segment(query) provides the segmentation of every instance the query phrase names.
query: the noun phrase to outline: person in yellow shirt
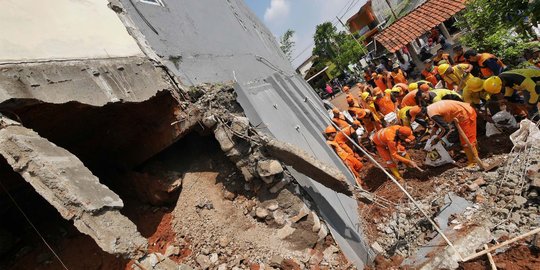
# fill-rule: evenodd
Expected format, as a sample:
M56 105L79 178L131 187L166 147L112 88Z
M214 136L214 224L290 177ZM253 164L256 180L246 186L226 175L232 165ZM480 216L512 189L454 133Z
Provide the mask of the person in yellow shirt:
M467 81L473 77L470 73L474 67L469 64L458 64L454 66L450 66L449 64L443 64L438 67L438 71L445 83L448 89L452 89L459 92L465 86Z
M462 97L464 102L470 104L474 107L479 108L481 105L486 103L490 98L490 94L483 89L484 81L483 79L476 77L472 77L467 83L463 90Z

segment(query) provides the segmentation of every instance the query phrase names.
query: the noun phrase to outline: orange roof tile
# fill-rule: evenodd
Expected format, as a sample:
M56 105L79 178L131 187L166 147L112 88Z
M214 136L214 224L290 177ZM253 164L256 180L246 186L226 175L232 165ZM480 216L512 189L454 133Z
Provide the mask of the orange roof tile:
M382 44L386 49L392 53L398 50L438 25L447 20L458 12L465 8L464 2L467 0L427 0L427 1L415 9L405 16L399 19L376 36L375 37L376 41Z

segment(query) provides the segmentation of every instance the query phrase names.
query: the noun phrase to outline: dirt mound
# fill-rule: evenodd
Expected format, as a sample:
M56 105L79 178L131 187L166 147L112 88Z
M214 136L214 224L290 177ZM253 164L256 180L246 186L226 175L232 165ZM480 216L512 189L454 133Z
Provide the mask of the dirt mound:
M498 269L515 270L534 270L539 269L540 263L540 252L531 248L524 244L518 244L501 253L493 255L493 257L495 264ZM492 269L486 255L483 257L469 262L461 263L459 269L466 270L481 270Z

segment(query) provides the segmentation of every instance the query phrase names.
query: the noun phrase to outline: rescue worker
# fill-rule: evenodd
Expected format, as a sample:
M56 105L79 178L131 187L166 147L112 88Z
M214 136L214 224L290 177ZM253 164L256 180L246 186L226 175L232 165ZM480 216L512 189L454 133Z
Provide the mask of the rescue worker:
M417 98L423 100L426 104L430 104L441 101L442 100L450 100L463 101L461 95L460 95L456 92L452 90L444 89L432 89L428 91L420 91Z
M414 143L415 139L412 130L408 127L398 125L394 125L376 132L371 139L376 148L379 155L384 161L385 165L398 180L402 181L403 179L398 169L398 163L400 162L405 164L410 167L420 169L417 164L413 161L411 159L402 143L409 144Z
M403 126L406 126L411 127L411 123L416 122L425 127L427 127L427 123L424 121L415 121L421 119L416 119L417 115L421 113L422 108L426 108L425 107L415 106L406 106L402 108L401 108L398 113L398 118L401 122Z
M381 89L386 89L387 87L387 74L384 74L384 72L387 72L381 69L377 69L377 73L373 73L374 80L376 87L377 87Z
M377 87L373 89L373 93L375 97L374 101L375 107L380 113L384 116L392 112L395 112L396 108L395 104L396 100L390 93L383 93L381 89Z
M445 53L444 52L443 48L439 48L436 53L437 54L433 57L433 61L436 65L437 64L441 61L445 60L447 64L449 64L453 65L454 63L452 59L449 54Z
M335 140L337 135L337 131L335 127L331 125L325 129L325 133L327 137L327 143L336 153L345 164L351 171L354 175L356 179L357 185L361 185L362 182L360 176L360 170L362 169L363 165L360 160L354 157L354 155L349 153L340 147L338 143Z
M374 77L376 77L372 75L374 74L370 68L369 68L365 71L364 72L364 78L365 82L372 86L372 87L376 87L374 80Z
M465 52L464 56L467 61L476 65L480 68L480 72L483 78L487 78L491 76L498 75L506 70L506 65L498 58L494 55L489 53L483 53L479 54L476 50L469 50Z
M467 63L468 63L464 56L464 52L463 48L460 44L456 44L453 48L453 52L454 54L453 58L454 64Z
M344 93L348 93L350 89L350 87L348 86L344 86L342 89Z
M538 104L540 92L540 70L534 69L516 69L501 73L499 76L493 76L485 80L484 85L485 91L492 94L499 94L504 88L504 97L510 101L516 103L516 94L522 94L528 104L527 108L529 112L529 117L532 117L538 110Z
M383 117L377 110L372 97L369 92L365 92L361 94L361 98L363 103L363 108L368 110L371 112L369 118L363 118L362 121L363 122L366 129L371 128L369 124L365 122L368 121L372 121L373 126L375 130L379 130L382 129L382 125L381 120ZM374 130L370 130L368 132L370 133Z
M391 89L387 89L386 88L385 93L388 92L396 99L396 105L398 106L401 104L402 100L407 93L408 93L408 85L403 83L398 83Z
M389 74L391 77L393 81L393 84L397 84L400 83L404 84L408 84L406 77L408 75L403 71L402 71L398 63L394 63L392 67L392 71ZM389 90L391 88L392 88L390 84Z
M349 106L355 106L359 107L359 103L357 99L352 96L351 94L347 94L346 97L346 102L347 102Z
M362 122L364 127L368 134L375 130L376 126L373 120L372 119L372 113L369 109L365 109L360 107L355 104L351 105L349 102L349 106L348 111L351 116L356 119Z
M463 90L462 94L462 98L464 102L472 105L473 107L478 108L483 104L485 104L490 98L490 94L483 89L484 81L483 79L476 77L472 77L467 83Z
M421 80L410 84L409 85L408 87L409 91L418 90L421 85L426 84L431 88L432 88L435 86L429 82L425 80Z
M340 130L343 132L338 132L335 137L335 140L343 150L350 154L356 155L354 149L354 145L349 141L348 137L352 139L356 142L358 143L359 141L357 136L356 131L360 126L361 124L358 120L354 120L352 124L349 126ZM359 158L359 155L354 157Z
M438 83L439 79L439 75L437 71L437 66L433 66L433 61L430 59L426 59L424 62L424 68L421 72L421 76L423 80L429 81L432 85L436 85Z
M460 91L465 85L468 80L473 77L470 73L474 67L469 64L458 64L454 66L451 66L447 64L443 64L438 67L438 72L441 76L445 83L447 89L452 89L456 91Z
M349 126L349 124L346 120L345 116L336 108L332 109L333 115L332 121L341 129L345 128Z
M404 96L400 105L401 108L408 106L413 106L418 105L418 103L416 98L417 92L420 90L412 90Z
M453 100L442 100L432 104L427 107L426 111L429 118L434 121L435 125L430 135L438 135L434 139L431 144L434 145L450 132L450 126L456 118L459 125L472 145L472 149L468 147L465 139L460 136L461 145L466 154L468 162L468 167L474 166L476 163L475 156L477 156L476 123L477 114L473 107L467 103ZM437 134L439 128L441 132Z

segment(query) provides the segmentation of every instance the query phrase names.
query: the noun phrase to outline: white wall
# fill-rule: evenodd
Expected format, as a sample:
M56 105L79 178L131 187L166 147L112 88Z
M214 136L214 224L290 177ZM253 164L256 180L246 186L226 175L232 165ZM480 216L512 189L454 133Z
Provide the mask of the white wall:
M115 13L107 7L107 0L0 0L0 62L58 59L77 59L132 56L137 55L143 55L135 41L129 34Z

